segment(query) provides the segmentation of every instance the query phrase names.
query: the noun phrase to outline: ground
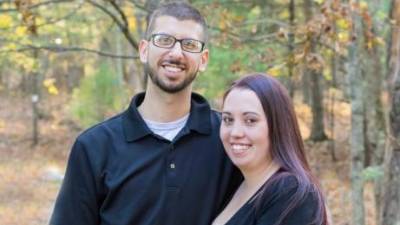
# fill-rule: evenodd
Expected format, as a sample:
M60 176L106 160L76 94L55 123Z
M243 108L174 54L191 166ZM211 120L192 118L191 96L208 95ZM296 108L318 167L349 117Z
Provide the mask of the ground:
M71 145L80 131L70 119L66 105L69 98L60 96L52 96L46 97L46 103L41 105L40 136L39 145L31 147L32 126L31 105L29 97L18 95L7 95L0 92L0 225L42 225L47 224L59 188ZM336 142L328 141L317 143L306 141L307 155L315 175L319 178L326 197L331 217L334 225L351 225L351 209L349 173L350 163L348 138L350 123L350 109L347 103L336 103L333 111L335 115L334 138ZM309 107L295 100L297 113L302 133L306 139L309 134L309 125L311 121L311 115ZM367 183L365 187L366 217L367 225L375 225L375 214L372 184ZM332 156L333 146L337 161L333 163ZM332 139L332 132L327 133ZM327 126L328 131L333 130Z

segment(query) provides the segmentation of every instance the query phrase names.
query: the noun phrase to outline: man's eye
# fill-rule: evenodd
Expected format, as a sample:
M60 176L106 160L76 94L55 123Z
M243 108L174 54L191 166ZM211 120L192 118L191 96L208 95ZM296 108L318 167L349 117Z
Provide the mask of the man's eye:
M157 41L158 44L165 45L171 45L169 44L173 43L173 38L169 37L158 37L156 41Z
M188 39L184 40L183 44L186 49L192 50L196 50L201 47L200 46L201 44L197 41L195 40Z

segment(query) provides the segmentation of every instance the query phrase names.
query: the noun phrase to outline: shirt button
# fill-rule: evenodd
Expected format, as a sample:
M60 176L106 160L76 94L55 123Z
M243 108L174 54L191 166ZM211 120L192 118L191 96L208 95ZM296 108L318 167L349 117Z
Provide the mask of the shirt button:
M173 163L171 163L170 166L171 169L175 169L175 164Z

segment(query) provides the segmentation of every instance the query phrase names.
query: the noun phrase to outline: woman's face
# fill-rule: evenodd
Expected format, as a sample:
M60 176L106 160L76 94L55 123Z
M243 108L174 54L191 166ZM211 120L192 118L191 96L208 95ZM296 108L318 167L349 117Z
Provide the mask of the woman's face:
M220 132L220 137L223 143L226 152L234 164L241 170L256 170L268 167L271 161L269 149L269 139L267 119L260 101L257 96L253 91L246 89L239 89L237 88L230 91L230 92L226 97L223 105L222 116L222 120Z

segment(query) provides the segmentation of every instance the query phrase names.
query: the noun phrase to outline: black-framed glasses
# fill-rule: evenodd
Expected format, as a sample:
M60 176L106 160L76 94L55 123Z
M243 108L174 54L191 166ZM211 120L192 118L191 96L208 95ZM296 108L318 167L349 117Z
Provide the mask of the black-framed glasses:
M193 53L199 53L203 51L205 44L204 42L197 40L188 38L182 39L178 39L171 35L165 34L152 34L151 37L153 44L158 47L163 48L169 49L173 47L177 41L178 42L179 42L183 51L185 51Z

